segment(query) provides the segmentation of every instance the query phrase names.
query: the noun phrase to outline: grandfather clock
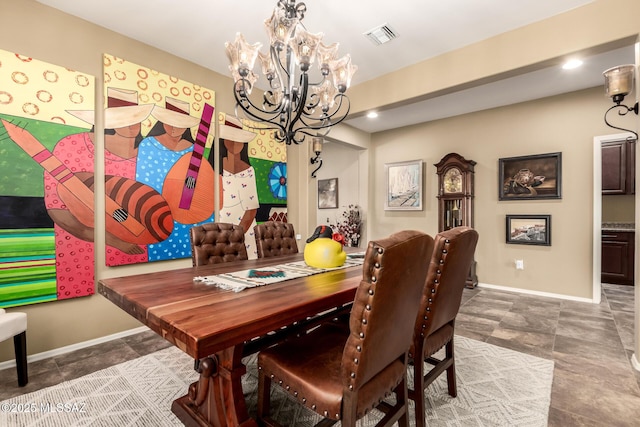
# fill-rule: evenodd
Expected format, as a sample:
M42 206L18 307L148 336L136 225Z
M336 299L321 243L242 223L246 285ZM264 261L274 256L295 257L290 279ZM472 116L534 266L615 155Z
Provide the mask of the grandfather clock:
M439 163L435 164L438 177L438 198L439 231L444 231L459 226L466 226L473 227L474 223L473 205L474 193L474 168L476 161L468 160L456 153L449 153L441 159ZM478 284L475 259L472 263L466 283L466 288L473 288Z

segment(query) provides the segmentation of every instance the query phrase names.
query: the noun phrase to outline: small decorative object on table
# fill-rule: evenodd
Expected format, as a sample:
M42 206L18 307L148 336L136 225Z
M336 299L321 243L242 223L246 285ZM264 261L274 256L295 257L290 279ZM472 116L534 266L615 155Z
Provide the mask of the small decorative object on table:
M360 212L358 205L353 204L349 204L338 216L336 220L336 224L331 226L335 231L344 237L344 245L350 247L358 247L362 222Z
M306 264L312 267L319 268L333 268L342 266L345 262L347 256L343 248L343 237L339 233L334 234L330 226L322 225L317 227L311 237L306 240L307 243L304 249L304 259Z

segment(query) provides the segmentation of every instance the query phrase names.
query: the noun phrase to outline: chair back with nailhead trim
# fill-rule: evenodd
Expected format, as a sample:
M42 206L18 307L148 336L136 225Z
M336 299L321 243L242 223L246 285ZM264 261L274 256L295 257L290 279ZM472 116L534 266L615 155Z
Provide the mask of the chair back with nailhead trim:
M435 238L435 245L426 280L425 291L422 296L418 318L416 320L414 333L416 337L423 337L428 336L446 324L454 320L459 310L463 291L478 240L478 232L472 228L463 226L454 228L437 234Z
M414 328L414 338L409 352L410 362L414 365L413 376L414 389L409 392L415 403L415 411L416 427L425 427L425 414L424 389L446 370L449 396L457 397L454 348L455 319L458 313L465 284L470 269L478 239L477 231L469 227L461 226L436 234L435 245L428 271L424 290ZM438 359L432 356L444 347L445 357ZM435 366L425 373L425 361Z
M429 257L433 250L433 238L420 232L404 231L395 234L385 239L369 243L363 266L363 278L356 294L349 322L350 336L345 346L342 363L343 377L349 387L358 389L391 362L407 350L413 335L412 326L416 317L424 282L415 284L421 277L426 277Z

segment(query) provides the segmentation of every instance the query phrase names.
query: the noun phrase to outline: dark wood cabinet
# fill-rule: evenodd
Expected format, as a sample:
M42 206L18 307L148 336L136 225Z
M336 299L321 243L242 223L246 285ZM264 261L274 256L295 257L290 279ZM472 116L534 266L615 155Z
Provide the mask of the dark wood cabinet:
M459 226L466 226L473 227L474 172L475 161L468 160L456 153L448 153L439 163L435 164L439 182L437 200L438 198L439 231L444 231ZM478 284L475 259L472 263L466 283L466 288L474 288Z
M602 242L601 281L605 283L629 285L634 285L634 232L610 231L602 230Z
M606 142L602 144L602 195L624 195L635 194L635 139Z

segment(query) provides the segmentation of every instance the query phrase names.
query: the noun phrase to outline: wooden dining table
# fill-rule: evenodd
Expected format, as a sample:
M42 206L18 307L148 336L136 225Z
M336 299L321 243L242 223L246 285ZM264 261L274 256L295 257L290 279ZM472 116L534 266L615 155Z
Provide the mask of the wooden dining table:
M256 269L303 260L302 254L224 263L99 280L98 292L110 301L192 357L197 361L199 378L187 388L186 394L173 402L172 411L186 426L256 426L255 422L248 414L240 378L247 372L242 360L249 345L263 338L278 337L281 332L296 331L296 326L318 314L336 309L352 302L362 276L362 266L353 266L234 292L201 282L193 278L250 269Z

